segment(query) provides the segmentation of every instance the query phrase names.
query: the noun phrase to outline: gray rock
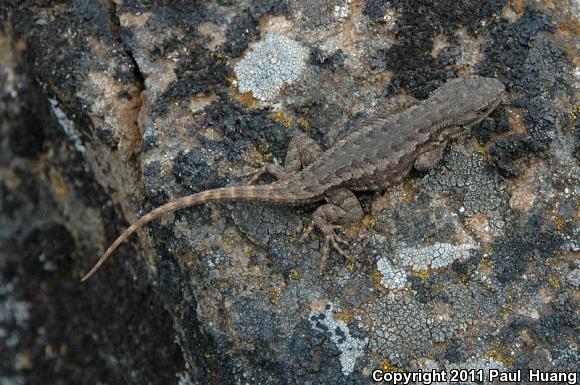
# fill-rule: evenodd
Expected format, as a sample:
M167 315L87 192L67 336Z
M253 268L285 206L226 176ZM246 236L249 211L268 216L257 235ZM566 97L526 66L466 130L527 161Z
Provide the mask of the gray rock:
M577 370L578 348L569 342L577 338L578 236L579 167L577 87L565 32L574 22L568 8L535 2L535 8L519 8L519 2L442 1L419 3L366 1L283 1L149 2L33 1L9 1L0 11L0 347L0 383L231 384L370 384L372 369L402 370L509 369ZM426 174L415 172L386 192L359 195L366 211L365 222L347 229L353 262L333 253L321 273L320 237L300 238L315 206L278 207L249 204L209 205L177 212L152 223L125 244L93 279L82 285L78 281L121 230L145 212L172 199L209 188L244 183L244 171L283 156L290 136L301 129L326 148L361 119L372 115L393 96L403 92L421 99L448 79L472 72L500 79L509 90L505 101L487 120L451 143L439 168Z

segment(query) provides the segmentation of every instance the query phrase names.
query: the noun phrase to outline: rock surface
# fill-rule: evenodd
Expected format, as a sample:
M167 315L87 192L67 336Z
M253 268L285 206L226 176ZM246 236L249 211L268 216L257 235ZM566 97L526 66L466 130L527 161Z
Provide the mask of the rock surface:
M576 2L502 0L474 1L287 0L191 2L7 0L0 13L0 384L326 384L370 384L372 370L527 369L576 372L578 365L578 327L580 172L578 80L578 6ZM499 78L509 91L499 109L448 149L440 167L427 174L416 172L388 191L359 195L367 214L362 222L346 228L354 263L333 254L320 275L319 238L299 239L315 206L281 207L256 204L209 205L180 211L153 223L117 251L109 263L85 285L78 280L122 229L148 210L175 198L214 187L244 183L242 175L268 161L282 160L290 137L305 131L325 148L396 94L406 93L422 99L447 79L472 73Z

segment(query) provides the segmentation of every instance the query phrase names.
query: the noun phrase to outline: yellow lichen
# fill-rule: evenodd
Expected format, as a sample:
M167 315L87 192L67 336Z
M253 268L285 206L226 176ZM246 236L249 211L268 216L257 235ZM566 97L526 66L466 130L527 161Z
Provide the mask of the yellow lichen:
M371 274L371 278L375 283L380 285L383 277L380 271L375 269Z
M289 244L295 242L298 238L296 234L292 234L285 237L285 243Z
M507 319L513 312L513 302L510 300L508 300L508 301L504 307L500 309L500 315L501 315L503 319Z
M471 280L469 276L467 275L460 274L457 278L457 282L459 282L465 285L468 285Z
M352 272L355 270L355 259L350 254L349 257L350 263L346 266L349 271Z
M489 243L487 244L485 244L482 249L483 253L487 254L491 254L493 251L493 245Z
M474 138L473 138L471 142L471 146L474 148L475 152L487 158L489 150L489 145L480 145L478 141Z
M442 284L438 281L436 281L432 289L434 294L440 294L444 292L444 288Z
M282 111L276 111L273 116L273 120L277 123L278 123L287 128L291 127L294 123L293 119Z
M50 173L50 180L56 194L59 199L64 200L65 200L68 194L68 190L66 185L61 175L55 171L54 171Z
M210 280L209 282L210 286L215 287L225 287L230 286L233 280L233 276L224 276L226 277L215 278Z
M415 194L416 186L415 182L411 179L407 179L409 180L404 181L402 185L404 193L403 194L403 199L406 203L410 204L414 202L415 200Z
M301 117L300 119L299 117L298 124L304 129L309 129L311 126L311 121L303 117Z
M301 273L300 272L296 270L291 270L289 274L289 279L294 281L300 279L301 275Z
M269 299L273 304L277 304L279 301L281 294L281 290L280 288L272 287L273 288L269 288L267 292L267 295Z
M212 54L212 56L216 62L214 63L220 63L226 60L226 56L223 51L217 51Z
M500 345L484 353L484 357L485 356L494 360L502 364L507 367L514 365L516 361L516 355L511 353L508 345Z
M228 236L224 236L222 239L222 244L226 246L230 246L236 243L236 239L235 241L234 237Z
M335 318L345 323L345 324L349 324L354 318L355 316L355 312L353 311L339 311L335 313Z
M560 283L558 279L555 275L551 274L548 277L548 281L549 285L557 289L561 288L560 287Z
M402 368L397 367L390 363L391 362L387 360L389 359L384 359L381 368L383 372L402 372L406 371Z
M487 274L491 274L493 271L493 264L490 258L486 257L482 257L479 263L479 266L483 272ZM485 247L484 245L484 249L485 251Z
M306 225L303 225L301 233L302 233L302 237L306 236L306 235L310 230L310 226L305 224ZM312 232L310 234L311 237L314 237L316 233Z
M555 224L555 230L557 234L561 235L566 221L562 216L558 215L557 215L554 220Z
M362 219L362 222L363 224L369 231L373 229L376 224L376 218L375 218L371 215L365 214Z
M426 270L424 271L412 271L411 274L415 276L419 277L423 279L427 279L429 277L430 273L430 272Z
M243 93L238 93L234 94L234 98L241 103L247 107L251 109L257 109L258 107L258 103L257 99L253 96L251 92L245 92Z
M263 163L270 161L270 160L273 156L274 155L270 152L266 150L268 150L270 145L267 143L260 143L258 146L257 150L262 154L262 159L261 159Z

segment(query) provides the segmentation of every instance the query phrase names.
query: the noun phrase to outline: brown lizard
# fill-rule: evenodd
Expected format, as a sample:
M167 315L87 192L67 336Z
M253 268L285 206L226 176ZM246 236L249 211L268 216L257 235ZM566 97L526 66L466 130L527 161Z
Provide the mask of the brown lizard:
M271 173L279 179L268 185L250 185L218 188L201 192L180 198L156 208L132 224L116 239L82 280L86 280L93 275L122 242L142 226L164 214L188 207L211 202L256 201L280 204L298 205L325 199L327 203L317 208L313 215L313 223L306 235L316 226L325 236L323 255L327 255L330 243L341 254L346 255L338 243L347 243L334 232L343 224L361 219L363 211L353 191L385 189L400 182L414 166L421 171L426 171L436 166L440 159L447 141L483 119L497 107L504 92L504 85L496 79L474 76L450 80L432 93L427 100L420 101L408 96L400 96L379 114L363 121L326 151L322 151L316 143L304 134L291 139L284 167L277 164L268 164L255 174L254 181L263 173Z

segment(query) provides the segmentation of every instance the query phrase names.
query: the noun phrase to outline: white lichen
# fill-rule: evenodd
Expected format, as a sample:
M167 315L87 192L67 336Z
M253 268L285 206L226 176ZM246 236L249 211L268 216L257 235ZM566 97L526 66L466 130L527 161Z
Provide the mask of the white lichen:
M368 339L361 340L352 336L345 322L334 318L333 310L334 306L328 303L322 313L311 313L309 319L313 329L323 332L329 332L331 340L341 352L340 358L342 373L347 376L353 372L357 359L363 355L364 349L368 344Z
M337 5L334 6L333 15L335 19L342 19L346 18L350 15L351 11L351 5L350 7L351 0L346 0L343 4Z
M580 269L574 269L567 275L566 280L571 284L576 287L580 287Z
M298 43L284 36L273 34L269 34L264 40L256 44L253 48L234 68L237 78L240 92L251 92L255 98L264 101L270 100L278 95L283 85L296 82L306 67L307 49Z
M399 249L397 253L402 265L410 267L414 271L425 271L431 269L435 269L442 268L452 263L457 260L464 260L468 258L470 254L470 250L476 246L469 244L454 245L447 243L440 243L438 242L432 245L424 247L404 247Z
M382 276L381 280L381 284L386 288L393 290L402 289L405 285L407 281L407 273L402 269L395 267L387 258L383 257L377 261L377 268Z
M76 150L81 153L85 153L86 149L82 143L80 137L80 133L75 126L74 122L69 119L64 112L59 106L57 101L55 99L49 98L50 107L64 132L74 144Z
M363 307L371 322L372 334L369 339L369 345L371 350L383 356L396 365L401 364L411 356L420 356L432 349L434 340L432 336L433 326L433 319L427 306L413 299L408 291L391 291L386 295L377 297L374 301L370 302Z

